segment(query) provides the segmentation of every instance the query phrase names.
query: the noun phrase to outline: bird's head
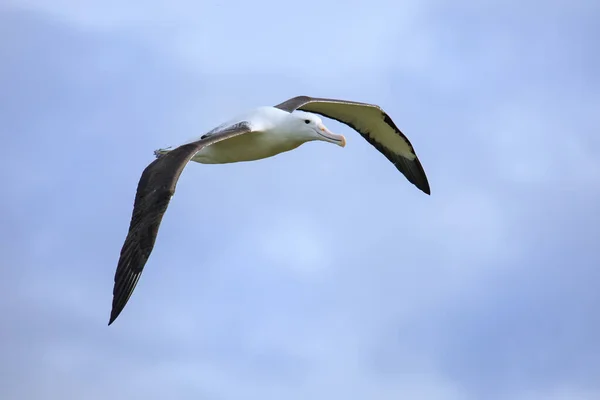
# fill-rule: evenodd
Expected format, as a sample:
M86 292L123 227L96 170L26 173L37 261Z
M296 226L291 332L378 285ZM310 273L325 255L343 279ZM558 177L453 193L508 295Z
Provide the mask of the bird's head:
M295 111L290 114L288 126L295 136L296 135L301 136L305 141L320 140L336 144L342 147L344 147L346 143L345 137L332 132L323 124L322 120L318 115L301 111Z

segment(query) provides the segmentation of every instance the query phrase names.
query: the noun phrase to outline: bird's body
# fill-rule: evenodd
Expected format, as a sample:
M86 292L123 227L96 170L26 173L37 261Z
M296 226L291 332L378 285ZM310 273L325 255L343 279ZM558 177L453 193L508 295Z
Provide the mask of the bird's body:
M206 164L219 164L252 161L271 157L295 149L308 140L296 134L294 123L296 119L288 112L272 107L266 106L257 108L247 113L238 116L228 121L209 132L188 142L191 143L210 136L230 127L243 122L247 123L251 131L247 134L234 137L230 139L218 142L210 146L204 147L192 157L190 161ZM161 154L165 154L170 150L160 149L155 152ZM308 114L299 111L294 113L294 116Z
M426 194L430 193L429 183L419 160L410 142L383 110L375 105L342 100L298 96L272 107L259 107L220 125L202 136L172 149L155 150L156 159L145 168L139 181L128 233L122 248L114 278L113 303L109 325L114 321L124 308L134 290L153 248L163 216L174 193L180 175L189 161L207 164L218 164L251 161L266 158L292 150L309 141L324 141L344 147L346 143L344 136L332 133L324 125L319 115L325 116L352 127L369 143L382 154L412 183Z
M281 153L292 150L304 143L272 132L264 132L258 131L218 143L213 146L208 146L197 153L190 161L206 164L222 164L229 163L253 161L271 157Z

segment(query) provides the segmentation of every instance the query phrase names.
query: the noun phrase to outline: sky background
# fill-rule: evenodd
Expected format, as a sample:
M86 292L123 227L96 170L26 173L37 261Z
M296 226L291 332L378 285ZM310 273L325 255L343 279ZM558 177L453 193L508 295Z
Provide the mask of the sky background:
M347 1L343 7L333 0L231 2L134 0L3 0L0 6L0 93L1 169L0 398L10 400L51 399L249 399L596 400L600 398L600 250L600 102L599 1ZM137 181L157 148L176 145L211 129L231 116L260 105L273 105L300 94L379 103L411 140L428 175L432 196L423 195L357 133L331 120L329 128L348 137L346 148L311 142L290 153L252 163L221 165L188 164L161 227L157 244L132 298L116 322L108 328L115 266L128 228Z

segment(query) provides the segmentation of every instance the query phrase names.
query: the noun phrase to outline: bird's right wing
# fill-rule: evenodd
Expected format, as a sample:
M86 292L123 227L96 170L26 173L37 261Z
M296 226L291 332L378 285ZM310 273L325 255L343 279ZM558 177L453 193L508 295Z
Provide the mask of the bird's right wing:
M156 159L144 169L138 184L133 210L128 233L123 245L114 278L114 282L112 308L109 325L116 319L126 305L140 277L144 267L153 249L160 225L164 214L175 191L178 180L183 170L191 158L201 149L214 143L252 131L248 123L242 122L203 139L177 147Z
M419 159L410 141L395 124L387 113L379 105L345 100L325 98L315 98L307 96L297 96L275 106L275 108L290 112L300 110L318 114L345 124L355 130L394 165L409 181L426 194L430 194L430 187L427 177Z

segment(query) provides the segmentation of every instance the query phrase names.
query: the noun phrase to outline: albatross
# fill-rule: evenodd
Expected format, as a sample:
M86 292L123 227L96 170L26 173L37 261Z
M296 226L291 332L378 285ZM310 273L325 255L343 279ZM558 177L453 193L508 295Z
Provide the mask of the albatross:
M156 159L145 168L138 183L128 232L121 250L114 278L112 309L108 325L112 324L122 311L130 298L139 280L145 265L153 249L163 216L175 191L179 177L189 161L208 164L217 164L250 161L271 157L294 149L307 142L322 141L345 147L346 137L331 132L324 124L320 116L335 120L352 128L385 157L414 185L429 196L430 189L427 177L411 143L382 108L377 105L352 101L304 96L297 96L275 106L260 107L220 125L196 139L171 149L159 149L154 152Z

